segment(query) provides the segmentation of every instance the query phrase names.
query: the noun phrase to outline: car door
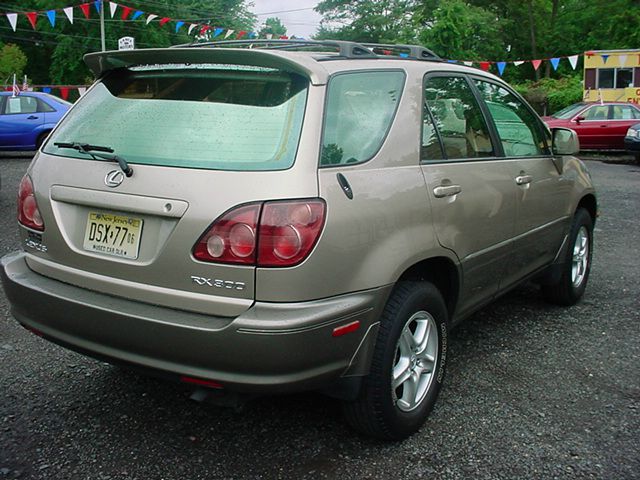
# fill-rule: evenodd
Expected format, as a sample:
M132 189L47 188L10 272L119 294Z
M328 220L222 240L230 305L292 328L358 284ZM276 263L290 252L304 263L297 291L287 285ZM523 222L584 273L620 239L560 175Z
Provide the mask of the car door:
M561 245L568 226L569 218L566 208L572 188L572 181L562 174L551 153L548 132L540 120L526 104L505 86L483 78L474 78L474 84L490 113L505 156L504 166L516 187L516 197L517 215L513 253L508 262L501 288L508 288L530 274L552 262Z
M466 76L450 74L430 74L425 77L421 165L432 207L432 220L439 243L457 254L463 272L458 314L462 315L490 299L497 293L511 250L511 242L514 235L516 212L516 191L514 181L499 155L500 151L495 144L483 110L480 106Z
M571 120L572 125L570 128L574 129L578 135L581 149L591 149L606 148L609 123L608 122L610 105L593 105L580 113Z
M611 106L610 113L609 126L607 129L607 144L613 149L624 149L624 138L629 128L640 120L640 110L632 105L621 105L617 104Z
M14 97L6 97L2 111L0 111L0 144L4 147L35 147L36 132L40 126L44 124L44 114L38 112L38 103L36 98L31 96L22 94Z

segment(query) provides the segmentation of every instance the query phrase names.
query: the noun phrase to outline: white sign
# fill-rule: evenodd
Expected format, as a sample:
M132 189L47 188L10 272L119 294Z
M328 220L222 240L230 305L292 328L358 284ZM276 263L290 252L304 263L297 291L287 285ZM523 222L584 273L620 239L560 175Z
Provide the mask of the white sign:
M135 39L132 37L123 37L118 40L118 44L119 50L133 50L135 47Z

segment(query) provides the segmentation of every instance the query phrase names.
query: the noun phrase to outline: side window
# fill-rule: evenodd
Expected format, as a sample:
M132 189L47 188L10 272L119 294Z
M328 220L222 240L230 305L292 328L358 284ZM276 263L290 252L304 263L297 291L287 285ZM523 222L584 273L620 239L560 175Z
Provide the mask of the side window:
M56 110L53 108L45 102L40 99L36 99L37 101L38 108L37 112L53 112Z
M391 126L402 91L405 77L403 72L395 71L378 72L343 73L332 78L328 86L328 98L325 111L321 160L321 166L363 162L373 157L380 148Z
M631 120L640 118L640 112L636 109L634 107L621 105L612 105L613 111L613 117L612 115L613 120Z
M443 145L445 156L450 159L479 158L495 156L494 149L486 122L470 86L464 77L431 77L425 83L425 103L434 120ZM423 129L423 151L429 151L433 156L436 149L434 143L438 138L432 135L431 142L425 145L426 137ZM430 131L426 127L427 137Z
M7 97L6 100L4 111L3 113L8 114L19 114L36 113L38 110L38 106L36 98L25 96L18 96L16 97Z
M592 107L582 114L587 121L594 121L607 120L609 112L609 106L605 105L595 106Z
M510 92L499 85L479 80L474 80L482 96L493 119L506 157L519 157L543 155L549 153L544 139L540 122L527 106Z

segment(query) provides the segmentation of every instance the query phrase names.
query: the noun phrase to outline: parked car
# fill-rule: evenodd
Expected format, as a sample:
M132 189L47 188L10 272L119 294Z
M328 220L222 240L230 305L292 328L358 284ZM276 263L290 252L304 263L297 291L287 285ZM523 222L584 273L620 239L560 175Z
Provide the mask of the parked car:
M56 129L32 162L19 187L19 220L24 250L2 258L2 279L14 316L22 325L47 339L82 353L236 397L313 390L341 399L348 422L362 433L386 439L402 439L419 429L432 409L445 376L450 328L523 281L535 279L550 302L571 306L583 297L590 271L597 203L590 175L579 158L576 133L562 128L548 129L527 103L500 78L477 69L443 62L429 50L415 46L366 45L333 41L251 41L89 54L84 59L99 79Z
M640 164L640 123L637 123L629 128L626 134L624 141L625 149L634 154L636 163Z
M44 140L64 114L72 105L68 102L49 94L37 92L22 92L14 97L11 92L0 92L0 150L10 150L21 151L38 149Z
M581 150L599 149L612 150L624 150L624 138L629 127L640 121L640 108L634 103L603 102L605 103L576 103L548 117L542 117L549 127L561 127L573 129L578 135L580 142Z

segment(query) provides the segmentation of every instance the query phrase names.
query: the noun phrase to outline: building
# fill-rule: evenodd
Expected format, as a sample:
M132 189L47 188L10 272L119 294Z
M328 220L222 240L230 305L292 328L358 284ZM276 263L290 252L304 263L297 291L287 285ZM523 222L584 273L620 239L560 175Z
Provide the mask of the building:
M640 49L632 49L628 50L609 50L587 51L584 55L584 100L593 102L600 101L622 101L640 104Z

